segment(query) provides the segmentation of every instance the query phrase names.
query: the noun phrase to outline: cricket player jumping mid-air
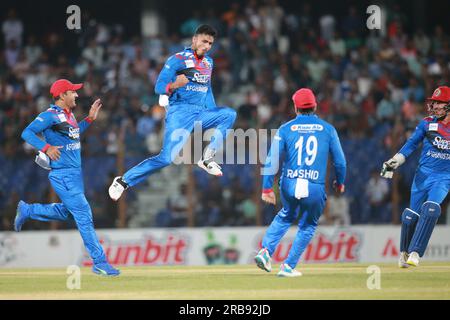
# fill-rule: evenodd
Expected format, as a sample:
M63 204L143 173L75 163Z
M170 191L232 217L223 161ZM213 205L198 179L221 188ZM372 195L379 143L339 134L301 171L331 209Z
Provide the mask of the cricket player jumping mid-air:
M295 268L302 254L314 235L318 222L326 203L325 182L327 170L328 154L332 155L336 176L334 187L337 192L343 193L345 189L344 184L346 172L346 161L335 127L315 115L317 104L313 92L309 89L304 88L297 91L293 96L296 118L282 125L278 130L274 138L263 171L262 200L268 203L277 204L273 188L274 177L278 170L280 158L284 156L284 160L280 182L280 194L283 207L275 217L268 229L262 241L262 248L256 256L255 261L258 267L268 272L271 272L271 257L280 241L300 213L301 215L298 225L298 230L287 258L281 265L277 276L294 277L302 275Z
M400 238L400 255L398 264L400 268L406 268L410 266L418 266L420 259L424 254L435 225L441 213L440 205L447 196L450 185L450 91L450 87L442 86L436 89L431 97L427 99L427 106L430 116L426 117L417 126L415 131L405 144L394 157L385 162L382 167L381 176L387 178L393 178L393 171L405 162L406 158L416 150L422 141L423 146L420 158L411 189L410 208L406 208L402 214L402 222Z
M78 124L72 112L76 106L77 90L82 89L82 84L72 84L69 80L61 79L52 84L50 92L56 101L24 129L21 137L40 152L35 161L44 168L50 171L48 176L52 186L62 203L44 204L28 204L23 201L19 202L14 225L15 231L19 232L26 221L30 219L42 221L64 221L74 218L86 248L93 261L92 272L107 276L118 276L121 272L114 268L108 263L107 258L95 232L91 208L85 196L81 163L81 151L80 136L97 117L99 110L103 106L99 98L91 106L88 116ZM45 141L37 136L42 133Z
M216 128L210 144L206 147L202 159L198 160L198 165L210 174L218 176L222 175L221 167L213 160L216 152L222 145L228 129L233 126L236 116L236 111L228 107L217 107L214 98L211 87L211 76L213 68L213 59L206 53L211 49L217 33L213 28L207 25L202 25L197 28L192 39L192 45L181 52L169 57L160 73L155 86L155 92L160 95L160 105L166 106L165 129L162 150L158 155L147 159L130 169L122 176L116 177L109 188L109 194L112 199L117 201L125 190L141 182L156 171L169 165L176 157L189 137L194 128L194 123L198 121L202 123L202 129ZM186 133L182 135L174 134L181 129Z

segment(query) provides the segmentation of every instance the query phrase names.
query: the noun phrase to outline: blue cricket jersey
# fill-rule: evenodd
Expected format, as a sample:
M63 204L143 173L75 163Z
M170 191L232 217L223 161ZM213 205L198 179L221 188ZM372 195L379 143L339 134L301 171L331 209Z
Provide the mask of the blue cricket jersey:
M265 164L263 170L263 190L272 189L275 174L277 173L280 160L284 155L284 161L280 180L286 178L303 178L313 183L324 184L326 175L328 156L331 152L336 175L336 180L338 184L344 184L346 173L346 160L335 128L330 124L314 115L298 115L296 118L282 125L278 130L273 141Z
M169 57L159 75L155 87L155 93L159 95L170 95L169 100L169 105L184 104L192 104L212 108L216 107L214 98L211 87L211 78L213 67L213 59L206 55L200 59L191 48L185 48L185 50ZM169 85L175 81L177 75L184 74L190 80L186 85L169 93Z
M50 108L38 115L38 117L27 126L22 133L21 137L28 143L38 150L45 152L51 146L64 146L60 149L61 155L59 160L50 162L51 168L55 169L66 168L81 168L81 151L80 134L84 132L91 122L87 117L78 124L72 112L68 112L56 105L50 105ZM40 139L37 135L42 133L45 140Z
M416 150L420 143L423 142L423 146L419 162L419 167L423 172L428 173L450 174L450 124L445 125L435 117L426 117L419 123L411 137L407 141L404 146L398 151L406 157Z

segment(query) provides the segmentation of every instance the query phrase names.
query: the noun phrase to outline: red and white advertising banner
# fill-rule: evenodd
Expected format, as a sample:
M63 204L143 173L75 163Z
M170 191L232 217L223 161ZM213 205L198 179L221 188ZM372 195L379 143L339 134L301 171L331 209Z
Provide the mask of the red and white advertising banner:
M218 228L135 229L101 229L97 232L110 262L120 266L187 265L232 264L251 264L255 255L259 249L266 227L243 227L227 228ZM361 226L339 227L324 226L318 228L314 237L301 258L301 263L318 263L359 262L368 263L396 262L399 254L399 246L400 226ZM6 268L23 267L64 267L74 264L85 266L91 265L91 261L87 255L80 236L76 230L70 231L24 231L20 233L6 232L0 233L0 267ZM450 227L437 225L434 231L424 258L430 261L450 261ZM297 231L297 227L292 227L282 240L272 256L274 264L282 262L287 256Z

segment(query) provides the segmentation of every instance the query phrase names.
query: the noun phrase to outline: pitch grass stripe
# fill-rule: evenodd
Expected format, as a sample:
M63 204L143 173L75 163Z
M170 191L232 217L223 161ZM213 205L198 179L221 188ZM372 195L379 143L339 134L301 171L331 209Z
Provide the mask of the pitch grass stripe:
M300 265L298 269L304 273L303 277L292 279L276 278L276 272L268 273L259 269L255 266L232 266L228 265L196 267L181 266L161 267L124 267L122 275L117 278L107 278L92 274L89 268L82 268L81 290L66 290L67 275L64 268L52 269L0 269L0 299L199 299L204 300L231 299L235 300L250 299L424 299L450 299L449 263L425 263L418 268L400 269L394 264L378 264L381 269L381 290L367 290L366 283L369 276L366 272L367 264Z

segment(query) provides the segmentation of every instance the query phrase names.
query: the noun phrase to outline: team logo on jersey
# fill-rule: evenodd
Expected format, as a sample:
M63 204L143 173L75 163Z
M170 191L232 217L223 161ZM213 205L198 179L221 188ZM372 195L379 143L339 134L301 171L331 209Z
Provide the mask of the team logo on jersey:
M60 121L62 122L66 122L67 120L65 114L59 114L57 115Z
M303 131L321 131L323 130L323 126L319 124L296 124L291 126L291 130L294 131L298 132Z
M195 65L194 61L190 60L185 60L185 64L187 68L194 68L195 66Z
M429 126L429 131L438 131L438 123L430 123Z

